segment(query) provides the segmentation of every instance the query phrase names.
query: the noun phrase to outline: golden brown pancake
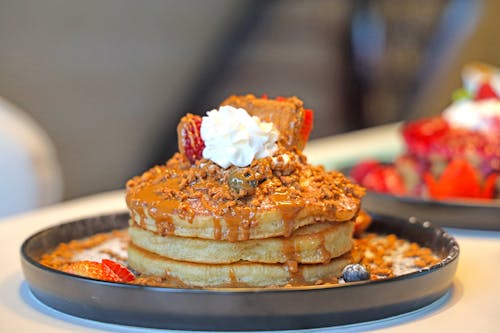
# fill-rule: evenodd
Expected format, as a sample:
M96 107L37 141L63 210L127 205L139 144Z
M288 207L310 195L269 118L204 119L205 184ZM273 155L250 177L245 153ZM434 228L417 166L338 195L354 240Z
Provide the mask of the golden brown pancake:
M351 260L349 255L338 257L325 264L292 264L288 265L241 262L230 264L203 264L172 260L144 250L131 244L129 248L128 264L134 269L144 274L163 278L173 281L177 286L186 287L261 287L295 285L311 285L319 283L332 281L341 275L342 270Z
M352 246L353 221L344 223L318 223L300 228L287 238L277 237L259 240L251 240L235 242L221 241L173 236L162 236L133 225L129 229L129 235L134 245L143 249L171 259L201 263L212 263L216 264L231 263L242 261L266 263L285 263L291 259L300 263L324 263L349 251Z
M360 187L350 182L343 174L333 171L325 171L322 167L307 165L304 156L282 150L294 164L289 171L285 162L281 165L270 157L261 159L253 165L247 168L232 167L224 169L204 159L191 166L179 153L167 165L157 166L140 176L134 178L127 183L127 203L133 220L143 228L164 235L235 241L251 239L260 239L279 236L288 236L300 227L318 222L345 222L353 219L358 212L363 191ZM254 179L256 185L252 193L238 193L231 189L228 180L234 172L247 173Z

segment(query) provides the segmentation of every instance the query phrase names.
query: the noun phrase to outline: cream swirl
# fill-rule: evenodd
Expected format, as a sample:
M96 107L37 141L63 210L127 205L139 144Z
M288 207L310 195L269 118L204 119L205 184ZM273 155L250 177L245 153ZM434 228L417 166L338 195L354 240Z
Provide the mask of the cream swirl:
M496 99L478 100L460 100L452 104L443 111L443 118L453 127L457 127L477 131L485 132L498 131L500 123L500 101Z
M216 110L209 111L203 118L201 126L201 137L205 143L205 147L203 151L203 157L210 160L224 168L234 165L240 167L244 167L250 165L253 160L270 156L277 150L277 142L279 134L273 123L263 122L259 118L250 116L247 111L241 108L235 108L231 106L223 106Z

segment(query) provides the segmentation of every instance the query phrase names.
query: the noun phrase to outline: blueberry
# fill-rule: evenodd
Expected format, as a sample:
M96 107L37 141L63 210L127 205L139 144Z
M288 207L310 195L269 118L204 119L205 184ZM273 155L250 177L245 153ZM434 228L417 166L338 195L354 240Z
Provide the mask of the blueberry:
M364 266L360 264L351 264L349 265L348 265L343 269L342 276L345 282L351 282L367 280L370 278L370 275Z

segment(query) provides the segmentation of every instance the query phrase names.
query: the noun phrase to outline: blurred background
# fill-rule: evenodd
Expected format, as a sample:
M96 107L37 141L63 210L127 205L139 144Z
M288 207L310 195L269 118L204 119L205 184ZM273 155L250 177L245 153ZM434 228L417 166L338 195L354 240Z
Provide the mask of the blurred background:
M500 66L500 42L497 37L500 1L439 0L308 0L278 0L258 1L236 0L179 1L157 0L140 1L132 0L0 0L0 139L0 163L5 170L17 150L26 149L36 157L28 156L43 180L39 182L39 198L34 198L31 205L41 205L123 187L127 179L156 164L165 162L177 148L175 128L180 117L187 112L201 114L216 107L227 95L234 94L298 95L315 113L315 126L312 139L439 113L449 102L452 91L460 86L460 70L464 63L475 59ZM28 184L27 175L11 174L1 169L6 184L0 192L0 200L15 197L15 189L20 187L17 176ZM22 131L34 133L29 139Z

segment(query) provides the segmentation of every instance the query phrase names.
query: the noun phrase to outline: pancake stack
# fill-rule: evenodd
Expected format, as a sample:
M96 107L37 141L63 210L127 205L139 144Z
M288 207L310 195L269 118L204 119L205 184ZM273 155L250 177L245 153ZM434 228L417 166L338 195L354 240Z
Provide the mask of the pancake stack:
M127 202L131 215L129 231L130 239L128 264L131 268L145 276L154 276L182 287L261 287L317 284L336 280L341 274L343 268L352 261L351 253L353 232L363 190L338 172L325 170L321 167L309 165L301 151L308 137L310 111L304 109L300 100L296 97L273 100L248 95L230 97L221 104L241 108L267 122L272 122L280 134L273 155L255 159L247 166L221 166L199 154L203 147L199 132L201 117L190 115L184 116L179 125L179 151L165 165L157 166L127 182Z

